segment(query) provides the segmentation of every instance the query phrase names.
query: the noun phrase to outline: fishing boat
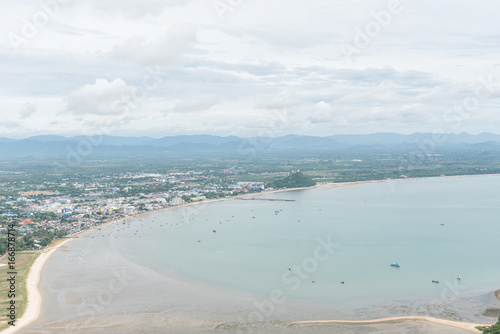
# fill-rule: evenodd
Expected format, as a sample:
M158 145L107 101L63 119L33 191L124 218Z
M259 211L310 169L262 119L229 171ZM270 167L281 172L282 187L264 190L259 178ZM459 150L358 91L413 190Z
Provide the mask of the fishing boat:
M398 267L399 269L400 265L399 263L391 263L391 266L394 267Z

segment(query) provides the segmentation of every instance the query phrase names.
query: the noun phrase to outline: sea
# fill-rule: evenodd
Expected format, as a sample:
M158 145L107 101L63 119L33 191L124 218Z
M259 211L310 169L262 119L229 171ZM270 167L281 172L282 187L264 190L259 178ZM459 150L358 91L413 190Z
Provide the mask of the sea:
M341 187L320 186L316 188L272 193L174 208L124 220L79 237L66 244L51 257L43 271L40 287L44 300L42 316L20 333L433 333L467 333L461 330L422 322L363 325L291 325L292 321L342 319L361 320L395 316L422 315L469 322L495 323L494 313L500 310L500 303L492 293L500 287L499 243L500 231L500 175L391 180Z

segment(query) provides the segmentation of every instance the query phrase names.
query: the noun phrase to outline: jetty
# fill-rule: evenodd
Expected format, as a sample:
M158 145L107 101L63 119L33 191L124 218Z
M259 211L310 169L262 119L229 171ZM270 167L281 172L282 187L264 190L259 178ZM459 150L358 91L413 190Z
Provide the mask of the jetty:
M255 200L272 201L279 201L292 202L296 200L294 199L287 199L269 198L265 198L247 197L237 197L234 199L245 200Z

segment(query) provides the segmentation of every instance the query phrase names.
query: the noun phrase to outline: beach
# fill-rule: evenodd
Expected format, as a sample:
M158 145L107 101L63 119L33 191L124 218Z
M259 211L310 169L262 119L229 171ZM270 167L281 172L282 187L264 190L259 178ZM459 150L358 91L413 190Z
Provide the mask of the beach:
M384 318L368 320L360 320L356 321L348 320L329 320L307 321L303 321L293 322L287 323L287 325L296 326L310 325L323 324L331 324L356 325L370 324L387 323L396 323L407 322L424 321L446 326L458 328L472 333L480 333L482 332L476 329L477 326L485 326L490 324L483 324L462 322L443 319L425 316L405 316L401 317L396 317Z
M118 218L80 232L74 235L70 238L58 244L43 251L34 262L31 267L28 274L26 286L28 297L27 307L22 315L16 322L15 326L10 326L0 333L13 334L18 332L39 318L42 309L43 301L43 297L38 287L41 275L46 263L57 250L65 244L75 238L83 237L90 233L94 232L100 229L126 221L143 218L159 212L176 209L193 207L231 199L232 198L223 198L219 199L214 199L191 203L187 203L180 205L146 212L131 216ZM264 192L265 194L276 193L284 191L302 190L307 188L296 188L292 189L275 190ZM258 195L263 193L248 193L240 196L242 197ZM314 188L321 185L317 185L309 188Z
M27 286L28 292L28 305L24 314L18 321L15 327L11 327L5 330L4 333L15 333L31 323L39 317L42 305L42 297L37 287L42 271L50 256L54 254L61 246L70 240L67 240L53 248L48 250L40 255L33 265L29 273ZM478 324L464 323L451 321L422 316L418 317L414 316L407 316L403 317L394 317L371 320L325 320L319 321L309 320L305 322L291 322L282 323L288 326L297 326L319 324L358 325L378 323L407 322L412 322L429 321L433 323L462 329L471 332L479 333L470 326ZM190 317L190 312L186 310L184 318L179 314L171 318L172 326L182 328L183 324L190 328L195 325L202 325L208 328L216 327L219 322L231 321L231 315L233 311L232 307L224 308L220 303L216 305L220 310L220 319L209 317L205 319L201 319L194 317ZM190 207L194 207L213 202L228 200L228 198L186 204L179 206L148 212L132 217L127 217L106 223L87 231L83 231L78 237L82 237L89 233L94 232L99 228L111 227L113 224L128 220L147 217L152 214L162 211ZM213 298L218 298L226 303L230 303L235 297L234 293L229 294L225 291L218 291L214 296L203 289L197 290L200 295L205 295L206 299ZM180 304L182 300L182 294L176 295L173 291L180 286L184 287L182 291L193 290L193 285L178 281L169 277L170 284L178 285L170 291ZM332 187L355 185L380 181L369 181L367 182L357 182L325 185L325 188ZM243 293L238 295L238 299L242 301L249 301L251 297ZM290 191L290 189L253 194L247 194L244 196L252 196L285 191ZM245 314L246 310L242 302L240 306L236 306L235 310ZM298 305L295 311L290 313L295 315L299 319L300 309ZM496 292L496 297L500 296L499 291ZM221 299L221 295L225 296ZM174 321L175 317L178 321Z
M39 289L40 278L45 265L50 258L57 250L60 247L72 239L67 239L53 247L48 249L41 253L31 266L27 277L26 288L28 296L27 306L21 318L17 319L15 326L10 326L1 333L9 334L16 333L39 318L42 309L43 301L43 297Z

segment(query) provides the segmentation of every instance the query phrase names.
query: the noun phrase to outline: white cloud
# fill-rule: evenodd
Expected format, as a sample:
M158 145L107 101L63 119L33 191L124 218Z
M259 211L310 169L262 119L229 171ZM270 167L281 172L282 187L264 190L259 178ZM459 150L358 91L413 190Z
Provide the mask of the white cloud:
M215 97L207 96L200 96L202 97L197 97L189 99L184 100L179 102L173 107L172 111L177 113L192 112L200 112L205 111L209 109L221 101Z
M8 131L9 130L11 130L21 128L21 123L16 121L9 120L4 118L1 122L0 120L0 127Z
M108 0L104 1L98 0L92 0L91 4L96 12L104 16L113 13L119 12L130 18L140 18L146 16L160 16L164 10L170 7L181 6L186 5L194 0L143 0L139 1L135 0Z
M287 108L298 105L301 101L300 97L296 93L292 91L288 91L277 94L277 95L272 97L266 98L257 103L256 108L273 110L277 110Z
M135 96L138 96L138 91L134 86L130 86L124 81L118 78L110 82L105 79L97 78L94 84L84 86L70 94L66 100L66 110L78 115L92 114L101 115L115 115L122 114L128 111Z
M19 114L21 119L25 119L30 117L31 116L36 112L37 108L36 104L32 103L28 103L26 104L25 104Z
M398 86L391 81L384 81L377 85L362 89L357 89L353 88L353 92L348 94L337 100L338 103L347 104L363 104L374 103L383 104L381 103L389 104L401 102L403 98L400 94L405 88Z
M317 123L328 123L333 121L333 108L330 104L323 101L318 102L320 103L315 104L312 108L311 112L308 116L309 121L314 124Z
M494 34L498 27L495 15L500 11L500 1L486 0L479 5L471 0L455 0L403 2L404 10L348 63L338 47L353 38L357 28L363 29L373 18L372 14L387 7L387 0L358 0L338 2L323 0L297 1L275 0L225 1L232 5L221 22L211 1L193 0L89 0L66 2L48 23L29 36L18 53L14 52L7 37L0 41L0 62L5 65L0 70L0 107L12 122L23 120L17 134L66 133L82 133L104 118L114 120L113 133L147 135L153 130L160 136L171 130L188 133L204 132L223 135L259 131L258 124L267 129L273 114L287 111L287 123L280 123L279 134L327 135L339 132L399 131L432 131L437 126L454 131L500 131L496 128L500 94L499 37ZM41 10L41 2L5 2L0 2L0 10L9 14L0 23L0 31L5 36L14 33L23 37L28 31L26 24ZM444 119L447 112L475 95L481 82L486 77L491 92L457 128L451 128ZM147 101L138 94L145 89L144 83L159 84L147 91ZM162 80L148 80L148 67ZM136 107L141 114L125 112ZM56 119L63 126L49 125ZM170 115L165 126L165 108ZM447 12L445 19L438 15Z
M130 61L143 65L147 65L151 66L168 64L177 59L185 52L194 45L196 38L196 34L195 30L191 25L184 23L178 23L170 27L162 37L154 40L149 40L142 36L137 36L131 37L122 42L115 45L108 54L113 58Z

